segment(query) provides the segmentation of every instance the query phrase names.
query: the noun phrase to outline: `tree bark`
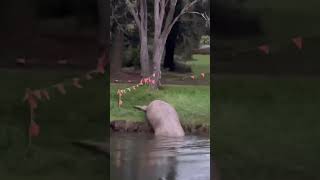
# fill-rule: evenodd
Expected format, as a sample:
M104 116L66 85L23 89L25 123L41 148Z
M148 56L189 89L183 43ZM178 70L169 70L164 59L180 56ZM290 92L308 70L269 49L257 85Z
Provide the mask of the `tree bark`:
M175 71L175 65L174 58L176 43L177 37L179 33L179 29L180 24L179 21L177 21L170 32L168 38L166 42L165 49L165 55L163 67L165 68L169 68L169 71ZM176 5L175 10L174 17L176 17L178 15L181 10L182 0L178 0Z
M148 49L147 33L148 32L143 29L140 34L140 59L141 71L141 75L142 77L146 77L150 76L150 63Z

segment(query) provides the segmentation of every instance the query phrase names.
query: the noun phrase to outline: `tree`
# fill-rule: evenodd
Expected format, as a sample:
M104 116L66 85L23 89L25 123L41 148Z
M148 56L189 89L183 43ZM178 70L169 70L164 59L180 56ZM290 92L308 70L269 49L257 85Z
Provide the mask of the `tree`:
M168 36L176 22L178 21L181 16L187 13L201 14L196 12L190 12L193 5L201 0L194 0L187 2L180 12L175 16L174 15L177 3L177 0L153 0L154 6L154 22L153 53L153 57L151 62L149 61L148 44L148 9L146 0L126 0L127 5L130 12L133 17L139 30L140 44L140 53L141 75L144 77L148 77L152 72L152 82L154 82L152 86L155 90L160 86L161 74L161 60L164 53L165 46Z
M142 77L146 77L150 76L150 65L148 49L148 26L147 5L147 0L136 0L134 1L126 0L126 2L130 12L134 18L135 21L139 31L140 43L140 55L141 75Z
M176 17L174 17L175 9L177 2L177 0L154 0L154 25L153 58L152 62L153 64L153 78L154 82L152 86L154 89L158 89L160 85L161 75L161 61L163 54L165 46L166 41L170 32L175 24L182 15L189 12L194 4L200 1L198 0L194 0L190 2L187 3ZM166 13L166 9L168 9L167 11Z

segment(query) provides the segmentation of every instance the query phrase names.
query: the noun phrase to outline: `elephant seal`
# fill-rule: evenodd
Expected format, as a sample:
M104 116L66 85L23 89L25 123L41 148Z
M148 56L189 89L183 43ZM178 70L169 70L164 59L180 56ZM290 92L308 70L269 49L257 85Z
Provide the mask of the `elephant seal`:
M152 127L156 136L178 137L181 137L185 135L184 131L180 123L178 115L174 107L173 107L169 104L163 101L159 100L154 100L147 106L134 106L138 109L142 110L146 112L146 116L148 121Z

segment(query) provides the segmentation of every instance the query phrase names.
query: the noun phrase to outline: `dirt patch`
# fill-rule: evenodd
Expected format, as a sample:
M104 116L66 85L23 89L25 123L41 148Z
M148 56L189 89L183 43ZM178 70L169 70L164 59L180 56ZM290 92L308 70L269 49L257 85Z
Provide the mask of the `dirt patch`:
M123 132L123 133L127 132L146 133L153 133L153 130L151 126L149 126L147 122L134 122L123 120L115 120L110 123L110 130L114 132ZM181 124L186 134L194 134L209 135L210 131L210 126L205 124L194 124L188 123L190 124Z

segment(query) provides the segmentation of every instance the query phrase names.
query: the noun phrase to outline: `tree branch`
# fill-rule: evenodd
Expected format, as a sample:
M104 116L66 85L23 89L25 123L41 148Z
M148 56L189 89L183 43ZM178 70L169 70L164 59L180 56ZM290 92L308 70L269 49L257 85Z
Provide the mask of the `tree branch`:
M141 22L138 15L138 12L134 7L133 3L130 2L130 0L126 0L127 6L129 10L129 11L134 18L140 32L141 26Z
M191 2L186 5L185 6L181 11L175 18L171 23L165 30L164 28L164 31L162 35L165 37L167 37L169 34L171 30L174 25L179 19L183 14L187 13L190 8L196 3L200 1L201 0L195 0Z

